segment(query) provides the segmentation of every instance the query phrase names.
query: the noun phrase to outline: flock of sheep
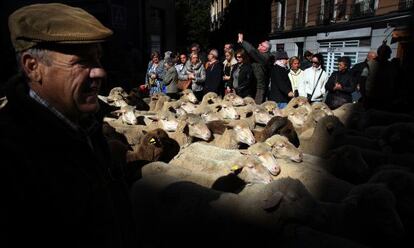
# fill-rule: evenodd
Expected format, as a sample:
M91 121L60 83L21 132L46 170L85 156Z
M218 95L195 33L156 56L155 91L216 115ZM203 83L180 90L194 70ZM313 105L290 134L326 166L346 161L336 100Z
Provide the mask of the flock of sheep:
M150 97L148 105L133 92L127 93L120 87L111 90L108 96L98 96L106 104L107 114L104 120L104 133L108 140L114 160L125 169L130 184L134 210L139 228L141 245L150 246L163 246L182 245L203 246L220 245L245 246L249 244L288 247L372 247L399 246L408 240L414 229L414 177L412 173L414 162L414 115L363 109L359 104L350 103L332 111L323 103L309 104L306 98L300 97L292 99L284 109L278 109L275 102L269 101L257 105L251 97L242 98L232 93L222 98L211 92L206 94L199 104L191 90L183 91L180 100L172 100L161 92Z

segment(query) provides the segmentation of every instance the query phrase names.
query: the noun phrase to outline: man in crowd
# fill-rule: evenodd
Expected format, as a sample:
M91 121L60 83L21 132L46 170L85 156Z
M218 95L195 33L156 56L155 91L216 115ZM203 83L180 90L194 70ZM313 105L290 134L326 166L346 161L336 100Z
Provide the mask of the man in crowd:
M304 57L302 62L301 63L301 70L303 70L303 71L307 69L308 68L312 67L312 63L311 61L313 54L313 53L308 50L306 50L304 54Z
M271 55L269 51L270 51L270 45L269 41L263 41L258 45L257 49L253 47L250 43L244 40L244 36L241 32L238 35L238 42L247 52L251 58L252 65L253 71L256 81L256 89L255 102L258 104L262 103L265 99L266 93L267 93L269 74L269 67L270 67L269 63Z
M95 117L99 107L97 95L106 74L100 64L101 50L100 43L112 35L112 31L104 26L93 16L81 9L61 4L34 4L16 10L9 18L9 27L12 43L16 52L20 73L7 83L6 93L8 104L0 110L0 163L2 167L3 182L8 187L3 187L2 229L6 231L5 247L25 247L29 246L50 247L132 247L135 234L128 194L124 181L122 171L111 162L107 143L102 133L102 121Z

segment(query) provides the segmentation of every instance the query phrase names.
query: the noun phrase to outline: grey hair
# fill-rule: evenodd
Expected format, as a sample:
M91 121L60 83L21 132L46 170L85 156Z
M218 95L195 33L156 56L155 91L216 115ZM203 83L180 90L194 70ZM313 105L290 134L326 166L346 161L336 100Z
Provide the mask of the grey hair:
M29 54L33 57L37 59L43 63L47 65L50 65L51 63L51 59L49 55L48 54L48 50L40 48L31 48L24 51L20 52L16 54L16 58L18 70L20 72L24 72L23 67L22 61L21 60L23 55L25 54Z
M216 49L211 49L210 53L217 59L218 57L218 50Z
M268 52L271 48L271 45L269 41L265 40L267 41L263 41L263 43L267 44L267 48L268 46L267 50Z

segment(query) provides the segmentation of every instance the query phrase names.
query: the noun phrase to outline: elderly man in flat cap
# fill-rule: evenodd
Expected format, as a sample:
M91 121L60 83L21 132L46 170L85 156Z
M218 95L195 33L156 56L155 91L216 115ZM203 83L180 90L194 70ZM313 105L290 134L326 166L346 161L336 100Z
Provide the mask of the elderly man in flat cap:
M105 27L94 17L81 9L61 4L35 4L19 9L9 16L9 26L12 42L17 54L18 63L21 72L7 84L6 94L8 102L0 111L0 164L2 168L2 180L5 184L2 205L7 211L2 211L2 222L6 235L6 247L23 247L28 246L53 247L130 247L134 239L133 223L128 194L120 169L111 163L107 144L102 134L101 123L94 117L99 108L97 94L106 73L100 65L101 48L99 44L112 35L112 31Z

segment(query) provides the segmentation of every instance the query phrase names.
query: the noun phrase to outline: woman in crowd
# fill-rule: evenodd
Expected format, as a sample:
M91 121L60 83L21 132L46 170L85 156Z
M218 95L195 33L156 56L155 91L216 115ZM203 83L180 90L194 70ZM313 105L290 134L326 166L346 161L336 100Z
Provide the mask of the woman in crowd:
M288 74L290 73L287 67L288 59L288 54L284 51L277 51L274 56L275 58L275 62L271 69L271 81L268 100L277 102L278 108L283 109L294 95L292 89Z
M199 101L201 101L203 97L203 93L204 83L206 79L206 72L204 67L201 61L200 61L197 53L193 53L191 54L190 55L190 62L185 65L182 72L178 75L179 80L191 80L191 88L193 92Z
M223 76L222 81L223 79L223 85L225 89L228 93L232 91L233 87L232 82L232 73L237 63L237 61L234 57L234 52L231 48L230 50L226 50L224 56L225 54L225 59L223 62Z
M172 99L177 99L179 98L177 86L178 78L178 74L175 67L174 66L174 60L170 58L171 59L168 59L164 60L164 67L165 73L163 78L163 82L166 87L166 94Z
M178 74L182 73L182 72L187 61L187 55L185 53L181 53L180 52L179 57L175 66L176 69Z
M233 71L232 77L233 87L236 94L242 97L248 97L246 96L254 97L255 95L254 89L257 87L254 84L254 78L252 66L249 62L248 56L245 50L241 49L236 52L236 59L238 63Z
M338 71L333 72L325 86L327 93L326 99L326 103L331 109L335 109L343 105L343 104L352 102L352 93L354 92L355 88L354 78L352 74L349 69L350 67L350 59L346 56L338 58Z
M304 71L304 82L302 85L298 84L298 91L303 93L307 97L309 102L319 102L323 101L323 99L325 92L325 85L328 80L328 75L324 68L324 60L322 55L318 53L313 55L311 59L312 66Z
M147 69L145 85L150 89L150 95L151 95L158 92L162 92L163 86L162 78L164 70L162 63L160 63L160 56L159 52L155 51L151 53L151 60L148 65Z
M214 92L218 94L219 95L223 95L224 88L222 84L222 69L221 65L218 60L218 53L217 49L211 49L208 55L208 60L206 68L206 78L205 82L204 93L210 92Z
M300 59L296 56L294 56L289 59L289 64L290 68L289 73L288 75L291 83L292 90L294 93L295 97L299 96L305 96L307 95L303 92L299 92L299 88L298 85L303 85L304 81L304 71L299 67L301 66Z

